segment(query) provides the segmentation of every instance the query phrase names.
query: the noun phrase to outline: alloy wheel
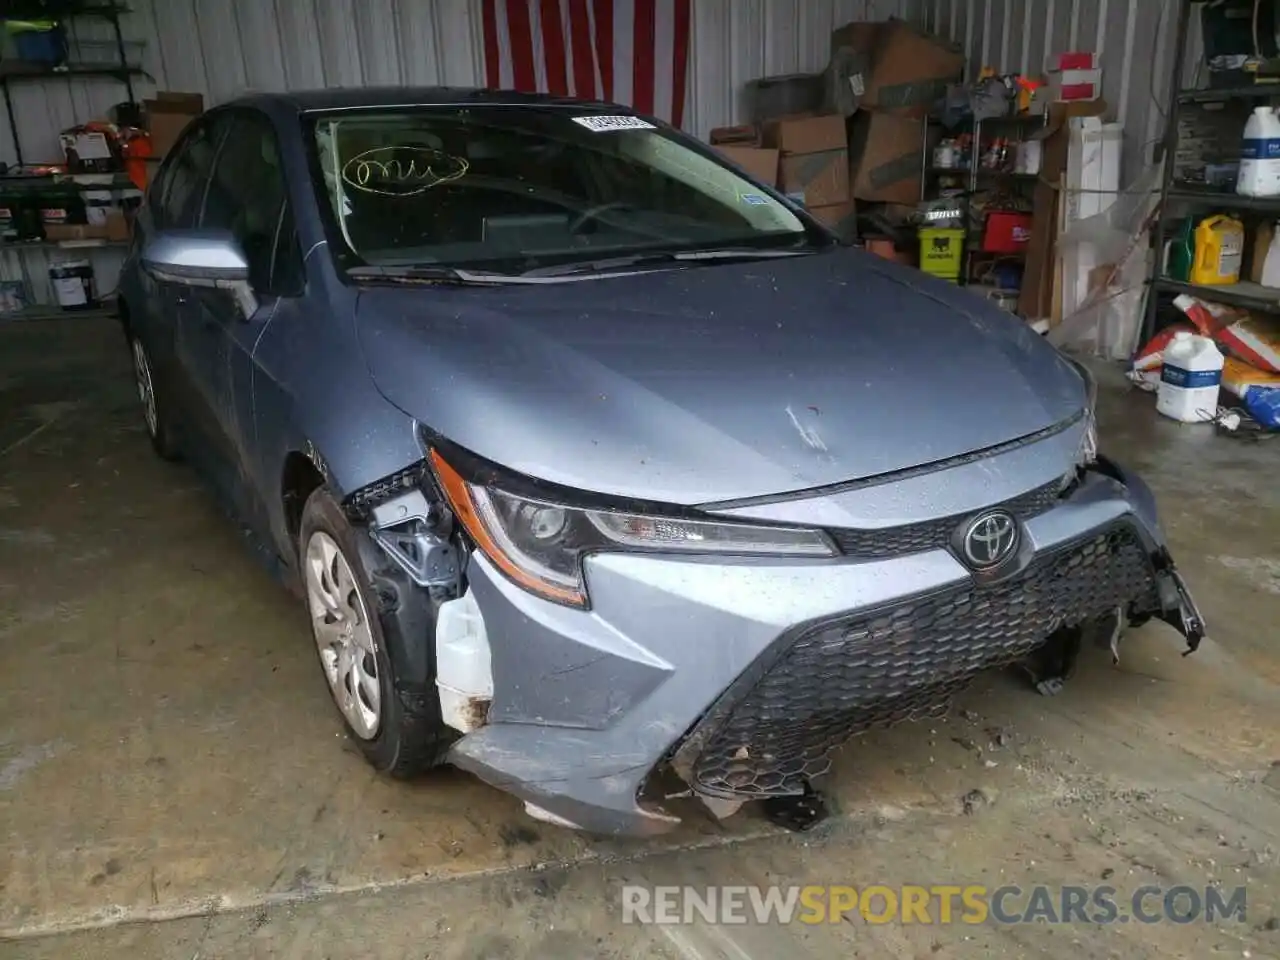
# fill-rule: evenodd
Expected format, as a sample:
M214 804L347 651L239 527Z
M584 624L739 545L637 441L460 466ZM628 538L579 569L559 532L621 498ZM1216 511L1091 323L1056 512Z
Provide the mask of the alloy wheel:
M158 417L152 375L145 349L139 340L135 338L132 342L132 349L138 394L143 406L144 416L149 433L153 437L157 436L158 428Z
M363 598L356 584L353 569L336 542L326 531L318 530L311 535L305 550L304 576L314 635L323 669L336 704L354 733L363 740L371 740L378 734L381 718L381 691L374 640Z

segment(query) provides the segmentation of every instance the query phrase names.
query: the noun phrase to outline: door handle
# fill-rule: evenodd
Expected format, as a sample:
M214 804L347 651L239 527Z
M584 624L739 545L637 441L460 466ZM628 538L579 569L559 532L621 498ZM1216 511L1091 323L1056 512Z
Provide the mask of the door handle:
M176 303L179 305L184 305L188 303L188 297L180 295L176 297Z

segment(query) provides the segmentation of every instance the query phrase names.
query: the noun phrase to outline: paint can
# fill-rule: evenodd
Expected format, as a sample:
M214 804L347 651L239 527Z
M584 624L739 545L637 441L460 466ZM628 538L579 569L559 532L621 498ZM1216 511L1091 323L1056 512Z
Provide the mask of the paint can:
M17 280L0 280L0 317L19 314L28 307L28 300L25 281Z
M51 264L48 271L55 299L60 308L67 311L88 310L96 308L96 294L93 269L89 260L75 260Z

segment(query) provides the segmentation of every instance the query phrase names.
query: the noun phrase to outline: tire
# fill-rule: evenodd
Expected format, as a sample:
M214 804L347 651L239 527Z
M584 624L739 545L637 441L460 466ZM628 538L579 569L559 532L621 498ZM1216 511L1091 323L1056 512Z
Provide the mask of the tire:
M400 684L387 643L388 632L396 635L393 606L396 600L374 589L354 532L332 495L322 487L311 494L303 509L299 537L299 571L321 673L348 735L374 769L398 778L406 778L443 763L448 748L456 736L441 720L435 691L420 684ZM350 621L354 641L345 657L333 643L335 629L324 622L333 618ZM337 612L321 598L327 593L329 600L341 598ZM368 626L367 633L361 630L359 620ZM342 575L343 563L350 576ZM371 695L376 688L377 703Z
M129 334L129 342L136 384L143 411L143 418L151 444L158 456L167 461L176 461L182 458L178 443L177 421L170 403L161 388L148 352L142 342L136 335Z

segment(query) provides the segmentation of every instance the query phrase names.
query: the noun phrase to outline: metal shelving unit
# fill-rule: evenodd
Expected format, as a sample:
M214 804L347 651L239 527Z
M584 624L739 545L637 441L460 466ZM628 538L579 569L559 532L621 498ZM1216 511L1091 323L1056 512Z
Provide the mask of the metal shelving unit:
M1175 185L1166 192L1166 199L1172 203L1184 203L1225 208L1252 210L1280 214L1280 197L1248 197L1229 192L1206 187L1196 187L1188 185ZM1275 95L1280 97L1280 91Z
M1179 90L1185 68L1191 18L1203 0L1181 0L1176 28L1174 53L1169 89L1177 91L1167 117L1163 141L1164 167L1159 212L1154 227L1154 251L1141 342L1146 342L1155 332L1160 304L1160 294L1187 294L1225 304L1280 313L1280 290L1245 281L1230 285L1197 285L1164 276L1164 250L1168 234L1164 226L1172 209L1189 207L1243 211L1280 216L1280 197L1255 198L1216 188L1178 182L1175 175L1181 109L1186 106L1245 101L1280 100L1280 83L1265 82L1254 85L1188 90Z
M922 168L920 196L922 202L931 199L928 195L932 181L941 176L952 176L965 179L964 193L956 198L958 206L963 210L965 237L960 284L968 285L973 254L983 252L977 248L982 238L981 224L975 229L970 203L972 196L993 183L1001 181L1020 184L1029 184L1039 180L1039 174L1029 174L981 167L983 132L992 126L997 129L1009 127L1022 133L1025 128L1042 127L1047 120L1047 114L1018 114L971 122L955 130L945 127L937 117L928 116L922 135ZM929 129L942 127L949 132L971 132L972 140L967 167L945 168L932 166L932 139Z
M10 322L56 320L64 320L68 318L76 318L105 319L118 317L118 307L112 298L100 302L99 306L84 310L63 310L55 306L32 306L13 313L0 314L0 326Z
M1181 90L1177 98L1180 103L1211 103L1237 99L1254 99L1280 96L1280 82L1271 82L1239 87ZM1191 7L1204 0L1184 0L1184 6ZM1175 90L1180 82L1181 73L1175 73L1174 78ZM1184 51L1186 38L1184 34L1182 40Z
M1154 289L1174 294L1186 294L1232 306L1268 311L1280 311L1280 290L1244 280L1232 285L1199 285L1158 276L1153 282Z
M98 77L118 80L125 85L128 101L132 102L136 100L133 78L150 76L141 67L129 64L123 35L120 24L120 15L128 11L117 3L71 4L57 19L62 20L91 17L107 21L112 27L117 57L114 63L69 63L58 67L23 61L9 61L0 63L0 87L3 91L6 111L18 166L22 166L24 161L11 92L11 83L75 77Z

